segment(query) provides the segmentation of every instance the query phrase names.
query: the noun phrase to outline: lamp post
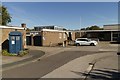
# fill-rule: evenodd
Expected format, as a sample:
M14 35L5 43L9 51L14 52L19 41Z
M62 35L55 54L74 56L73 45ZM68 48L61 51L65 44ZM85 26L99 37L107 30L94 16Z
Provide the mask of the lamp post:
M81 28L81 16L80 19L80 28L79 31Z

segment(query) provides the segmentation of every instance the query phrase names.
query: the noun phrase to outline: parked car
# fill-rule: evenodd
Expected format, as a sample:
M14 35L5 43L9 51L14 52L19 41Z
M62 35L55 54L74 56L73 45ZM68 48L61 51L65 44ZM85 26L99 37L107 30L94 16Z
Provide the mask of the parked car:
M87 38L78 38L75 40L75 44L78 46L83 45L87 45L96 46L98 44L97 41L92 40Z

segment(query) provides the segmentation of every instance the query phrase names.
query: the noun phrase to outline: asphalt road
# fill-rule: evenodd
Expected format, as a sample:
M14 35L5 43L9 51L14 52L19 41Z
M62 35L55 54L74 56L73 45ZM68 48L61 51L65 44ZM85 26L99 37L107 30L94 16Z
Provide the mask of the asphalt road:
M88 55L96 53L95 51L64 51L66 52L62 52L48 57L40 60L41 61L32 62L28 64L24 65L20 67L18 67L4 71L2 73L3 78L40 78L52 71L61 66L72 60L82 56Z
M30 61L31 61L40 57L44 55L45 53L43 51L37 50L29 50L29 55L32 55L34 57L24 59L16 62L6 64L2 65L2 68L10 67L15 65L24 63Z

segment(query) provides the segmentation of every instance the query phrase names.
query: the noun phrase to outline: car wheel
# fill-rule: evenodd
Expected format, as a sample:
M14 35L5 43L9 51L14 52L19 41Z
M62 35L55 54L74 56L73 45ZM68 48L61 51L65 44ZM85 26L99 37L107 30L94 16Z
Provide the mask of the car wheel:
M93 43L89 44L92 46L95 46L95 44Z
M78 44L77 42L76 46L80 46L79 42Z

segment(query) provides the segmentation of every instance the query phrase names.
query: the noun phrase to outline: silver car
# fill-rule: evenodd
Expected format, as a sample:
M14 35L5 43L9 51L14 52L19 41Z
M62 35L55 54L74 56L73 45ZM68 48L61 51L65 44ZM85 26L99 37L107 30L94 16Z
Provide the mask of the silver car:
M83 45L87 45L96 46L98 44L97 41L92 40L87 38L78 38L75 40L75 44L78 46Z

